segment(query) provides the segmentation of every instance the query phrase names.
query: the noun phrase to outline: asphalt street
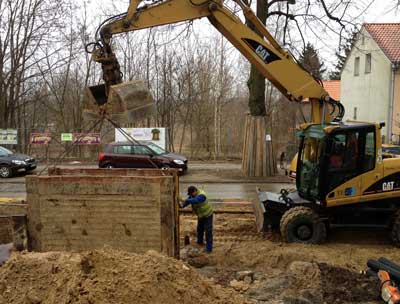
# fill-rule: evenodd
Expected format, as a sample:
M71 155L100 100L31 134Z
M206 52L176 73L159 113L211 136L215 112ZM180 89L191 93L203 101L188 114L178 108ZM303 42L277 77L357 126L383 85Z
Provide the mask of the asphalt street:
M234 163L214 163L210 164L206 163L193 163L190 167L190 179L185 176L181 178L180 189L180 194L185 197L186 193L186 190L189 185L194 185L205 190L211 200L234 200L253 201L257 199L256 192L257 187L264 191L278 192L283 188L293 188L295 184L285 183L272 183L248 181L244 180L232 182L223 178L217 179L217 181L207 182L207 171L212 172L224 170L240 170L240 164ZM19 198L26 199L25 176L18 176L12 178L4 179L0 179L0 197ZM63 167L82 167L84 166L70 165L63 165ZM199 182L196 181L197 172L201 172ZM40 172L43 167L39 167L35 172ZM96 167L95 165L91 166L85 166L83 167Z

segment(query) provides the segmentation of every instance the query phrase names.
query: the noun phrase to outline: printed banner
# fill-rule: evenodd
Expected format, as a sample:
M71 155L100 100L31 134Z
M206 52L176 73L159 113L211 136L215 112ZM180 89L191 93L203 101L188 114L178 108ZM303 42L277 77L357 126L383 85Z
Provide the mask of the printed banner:
M152 140L152 136L151 129L149 128L133 128L131 131L131 135L134 139L139 140Z
M73 141L73 134L71 133L61 133L61 141Z
M0 129L0 144L17 144L17 130L13 129Z
M52 135L49 133L31 133L30 136L30 142L31 144L46 145L50 143L52 139Z
M99 133L91 133L87 134L81 133L73 133L73 144L76 145L97 145L101 143L101 134Z
M129 141L129 140L124 133L128 134L136 140L148 142L151 142L161 147L161 148L166 149L167 145L166 138L166 128L153 127L155 128L122 128L122 130L115 129L115 141L120 142Z

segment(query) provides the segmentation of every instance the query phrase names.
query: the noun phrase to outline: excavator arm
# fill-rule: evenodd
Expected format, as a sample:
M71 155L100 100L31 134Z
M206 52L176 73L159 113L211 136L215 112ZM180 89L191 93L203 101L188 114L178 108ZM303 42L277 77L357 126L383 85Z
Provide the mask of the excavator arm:
M284 95L290 100L300 102L307 98L311 103L312 107L311 119L313 123L331 122L333 112L332 108L339 107L339 116L344 112L340 104L331 99L321 84L299 65L291 55L283 49L249 7L240 0L234 0L241 8L246 19L250 21L263 37L260 36L247 26L223 4L223 0L166 0L152 4L139 6L142 1L138 0L132 0L127 13L103 25L100 29L97 39L97 47L92 54L94 61L102 63L104 78L107 87L121 82L121 74L119 70L119 65L111 48L111 38L116 34L135 31L147 28L174 23L207 17L211 24L229 40L258 70L266 78Z

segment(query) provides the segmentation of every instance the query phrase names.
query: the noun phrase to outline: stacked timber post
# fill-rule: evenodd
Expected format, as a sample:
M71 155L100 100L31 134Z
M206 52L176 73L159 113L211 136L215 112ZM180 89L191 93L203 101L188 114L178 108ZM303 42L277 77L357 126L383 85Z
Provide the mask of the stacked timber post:
M276 163L273 151L272 142L270 141L266 141L266 116L251 116L249 113L246 117L245 128L242 164L243 175L251 177L271 176L277 173Z

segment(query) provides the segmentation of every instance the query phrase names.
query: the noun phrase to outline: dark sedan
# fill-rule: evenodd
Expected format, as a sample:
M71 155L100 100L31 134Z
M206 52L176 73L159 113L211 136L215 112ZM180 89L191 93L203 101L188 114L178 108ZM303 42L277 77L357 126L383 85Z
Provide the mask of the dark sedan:
M27 155L15 153L3 147L0 147L0 177L5 178L10 177L14 175L19 172L29 172L34 170L37 166L35 159Z
M183 174L187 169L188 165L188 161L185 156L169 152L165 150L153 143L140 141L135 143L127 142L117 142L108 144L104 152L99 155L99 167L103 168L178 168Z

